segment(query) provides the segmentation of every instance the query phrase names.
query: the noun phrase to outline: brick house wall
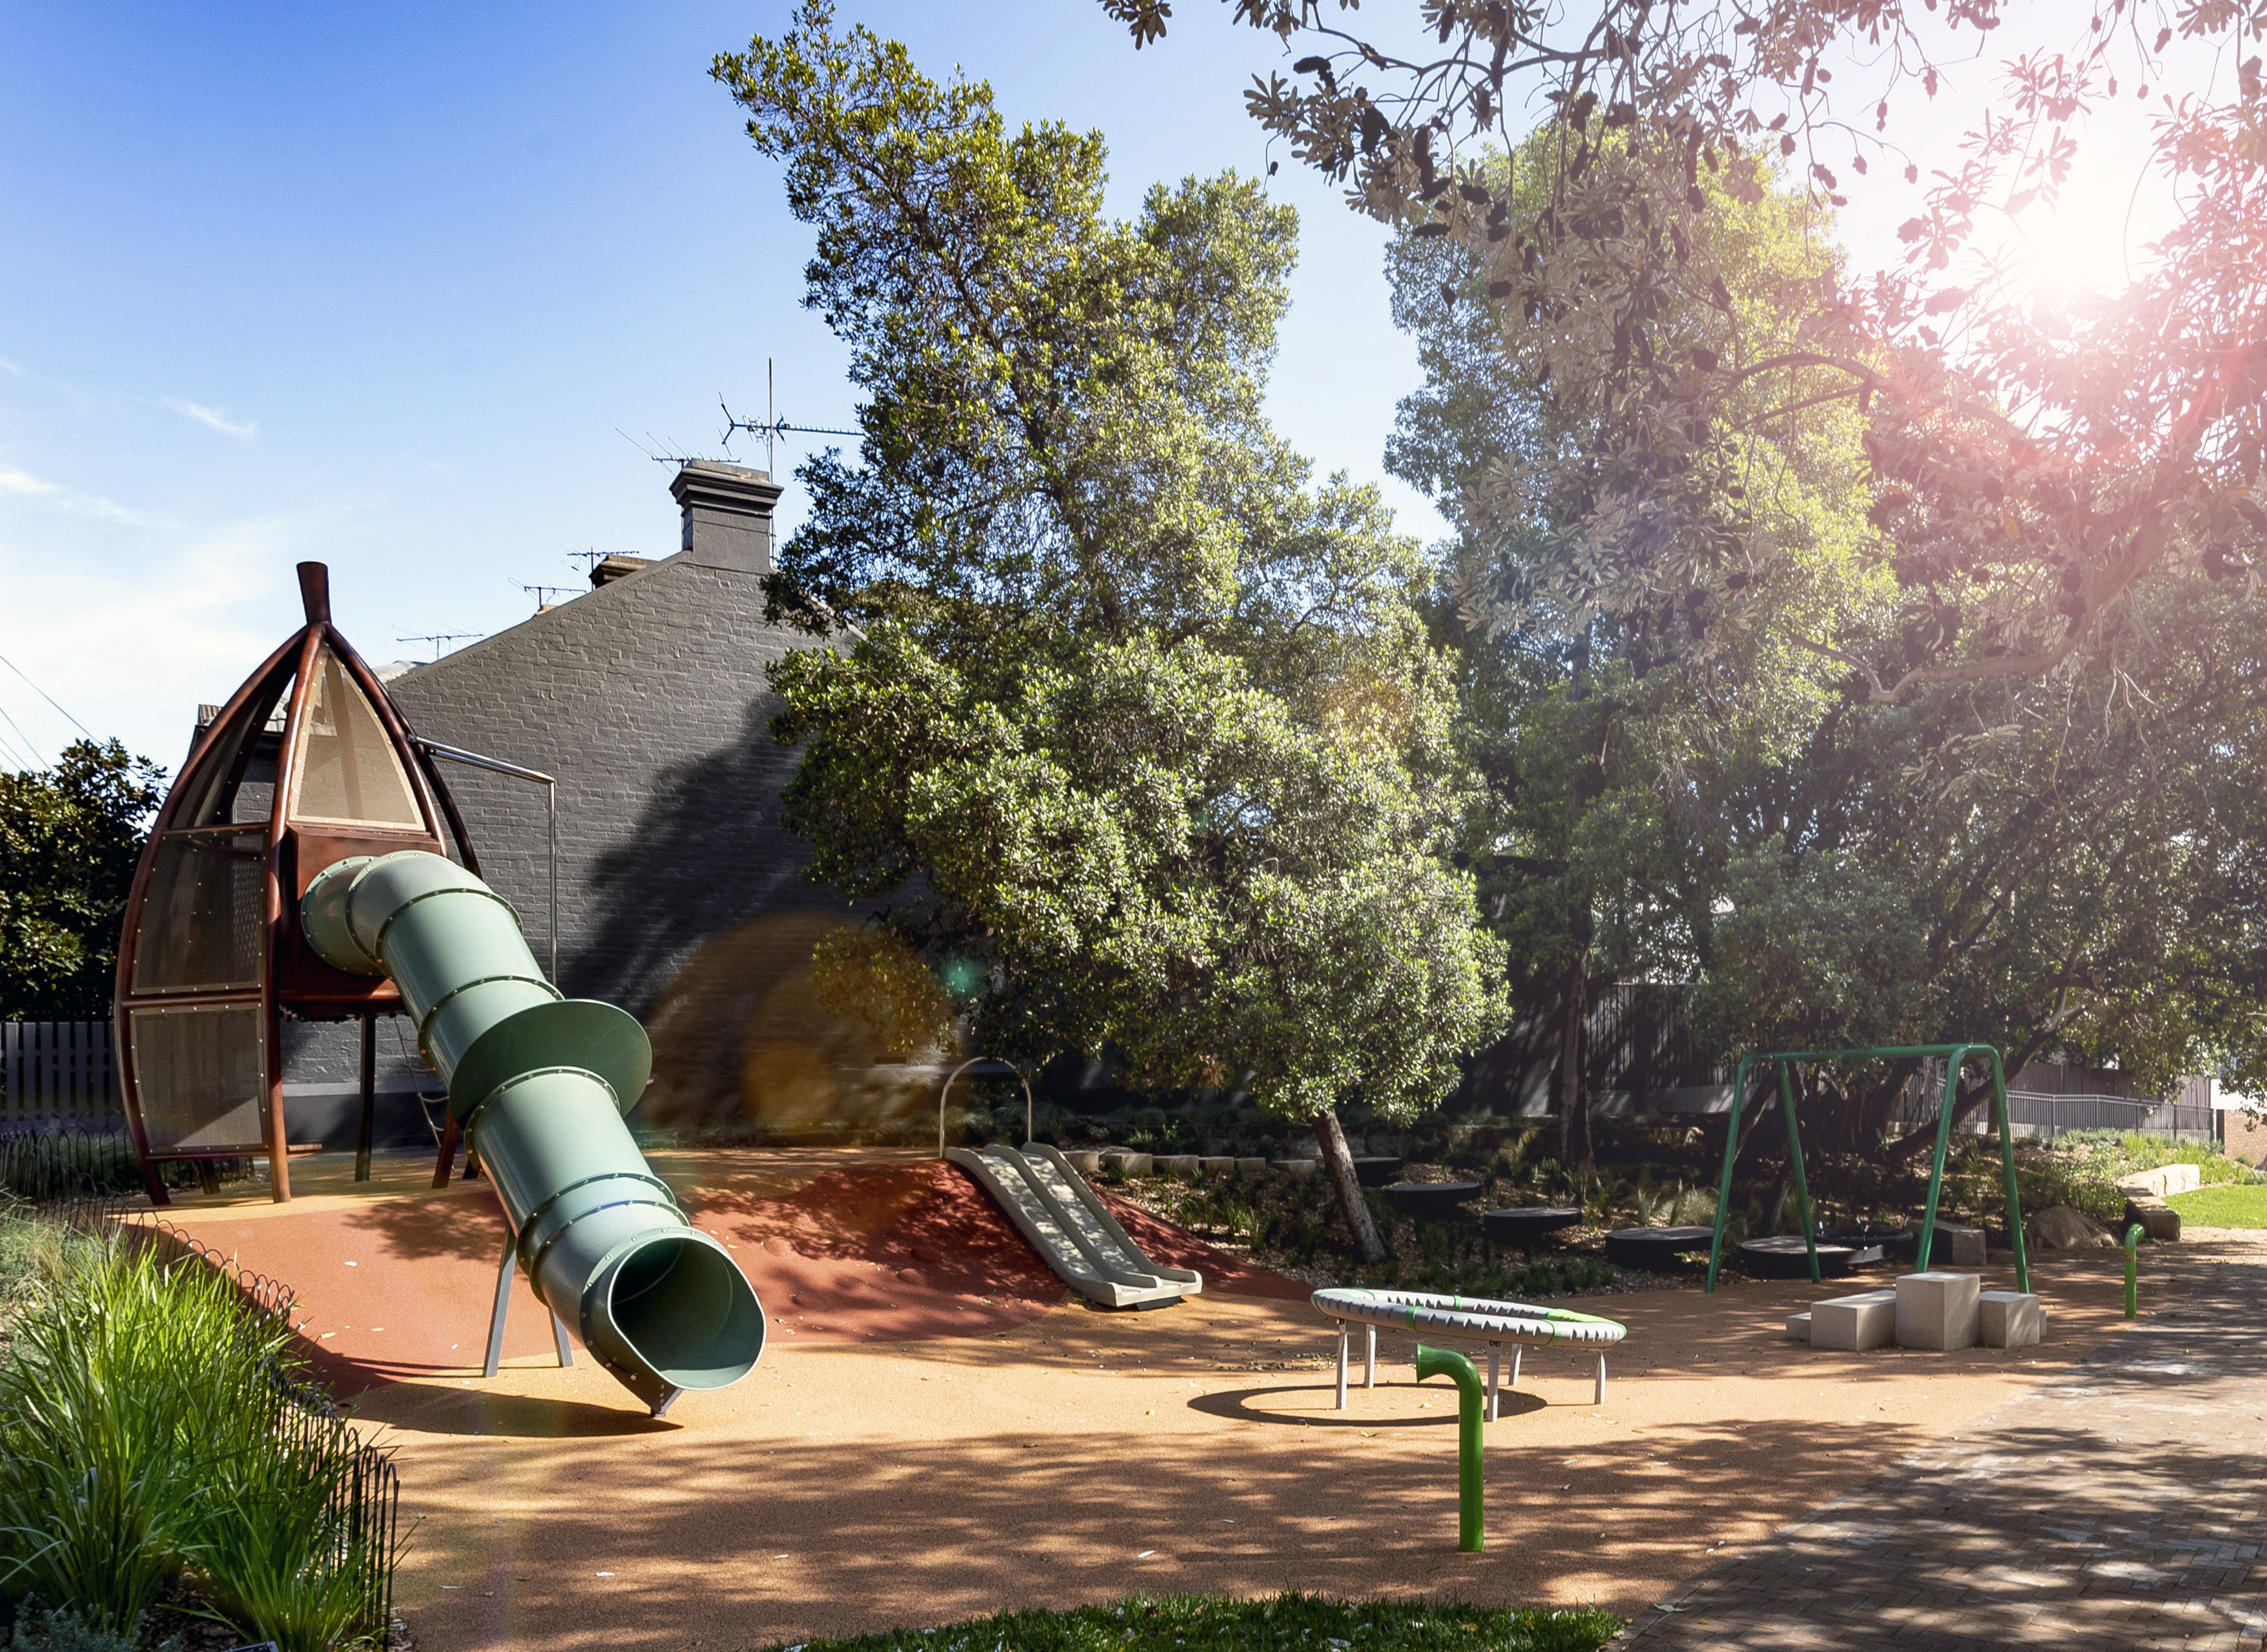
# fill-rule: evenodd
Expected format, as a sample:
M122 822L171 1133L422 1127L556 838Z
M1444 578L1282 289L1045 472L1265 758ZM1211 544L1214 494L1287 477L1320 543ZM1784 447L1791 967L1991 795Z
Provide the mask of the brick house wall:
M780 490L762 471L696 463L671 481L683 516L679 553L652 562L612 557L593 572L594 590L447 656L392 678L387 686L418 736L554 775L557 781L560 983L568 994L617 1002L645 1020L656 1043L657 1080L639 1117L652 1123L728 1119L735 1113L827 1112L835 1068L861 1054L818 1013L805 976L812 941L858 914L831 892L803 881L805 849L780 823L780 799L797 755L772 743L767 725L779 708L766 668L814 638L765 623L760 577L771 569L772 512ZM549 899L544 787L445 761L441 765L488 883L516 906L538 960L548 958ZM302 1029L290 1075L308 1096L351 1078L356 1052L352 1029Z

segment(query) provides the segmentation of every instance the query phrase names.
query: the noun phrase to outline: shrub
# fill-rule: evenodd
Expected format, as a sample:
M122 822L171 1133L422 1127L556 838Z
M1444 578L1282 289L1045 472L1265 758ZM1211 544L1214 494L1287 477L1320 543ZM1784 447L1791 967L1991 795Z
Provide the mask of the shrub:
M51 1610L28 1614L17 1622L6 1644L6 1652L136 1652L141 1642L141 1623L139 1619L123 1633L92 1626L69 1610ZM162 1644L156 1652L178 1652L180 1639L175 1635Z
M284 1323L247 1308L229 1280L199 1260L161 1263L149 1248L99 1245L18 1314L11 1326L11 1362L0 1374L0 1591L72 1612L90 1630L126 1636L168 1585L184 1582L231 1617L290 1652L319 1652L348 1639L366 1604L372 1565L391 1563L348 1529L359 1445L345 1421L294 1405L282 1385L302 1374L287 1351Z

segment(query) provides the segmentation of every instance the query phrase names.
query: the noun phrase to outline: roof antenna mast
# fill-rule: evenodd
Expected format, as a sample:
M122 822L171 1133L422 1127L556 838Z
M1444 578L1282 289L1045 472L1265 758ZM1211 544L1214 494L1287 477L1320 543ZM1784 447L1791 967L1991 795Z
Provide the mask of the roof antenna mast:
M767 419L761 423L737 419L720 395L720 407L727 419L723 438L727 449L733 436L740 431L763 435L766 440L767 474L775 474L775 448L778 438L799 433L855 437L863 436L863 431L818 427L798 427L778 417L775 402L775 375L773 359L767 357Z

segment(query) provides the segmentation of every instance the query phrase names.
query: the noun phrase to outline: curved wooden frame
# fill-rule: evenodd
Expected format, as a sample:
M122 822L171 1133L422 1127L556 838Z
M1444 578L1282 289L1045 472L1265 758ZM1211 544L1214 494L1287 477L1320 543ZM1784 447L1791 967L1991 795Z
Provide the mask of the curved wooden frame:
M479 870L455 802L378 677L331 622L326 567L311 562L297 568L307 621L245 681L198 740L158 811L136 868L122 922L115 988L117 1068L130 1138L152 1203L169 1202L159 1168L167 1162L204 1162L265 1153L270 1164L272 1197L280 1203L290 1198L282 1072L282 1024L285 1015L309 1020L359 1019L364 1022L366 1088L370 1023L400 1002L390 980L348 976L324 963L304 942L295 914L298 898L315 872L349 855L418 848L445 855L451 839L468 869ZM258 987L136 991L133 985L150 878L161 845L191 828L173 826L189 783L204 780L208 764L252 701L268 691L287 665L293 672L277 752L272 808L266 826ZM262 1142L180 1150L152 1146L143 1111L131 1031L135 1010L226 1004L260 1006L265 1087ZM304 716L318 662L327 648L371 707L407 777L422 825L416 828L293 823L289 810Z

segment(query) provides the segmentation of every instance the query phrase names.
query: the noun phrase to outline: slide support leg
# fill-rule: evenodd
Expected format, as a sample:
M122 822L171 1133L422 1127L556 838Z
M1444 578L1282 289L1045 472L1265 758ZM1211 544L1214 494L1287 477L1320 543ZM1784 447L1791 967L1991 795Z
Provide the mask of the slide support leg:
M1606 1385L1606 1356L1601 1353L1598 1362L1593 1405L1603 1405L1605 1399Z
M1365 1325L1366 1352L1365 1388L1374 1388L1376 1384L1376 1327L1373 1325Z
M498 1372L509 1305L509 1298L516 1251L515 1236L507 1229L498 1271L483 1372L485 1377L494 1378Z
M1498 1413L1498 1384L1500 1345L1491 1342L1488 1346L1488 1361L1486 1386L1486 1421L1492 1422L1496 1420Z
M1519 1384L1522 1356L1523 1350L1523 1345L1515 1344L1512 1350L1512 1359L1508 1386L1515 1389Z
M1342 1411L1346 1408L1346 1399L1349 1345L1351 1332L1349 1326L1342 1321L1339 1326L1337 1350L1336 1388L1336 1408Z

